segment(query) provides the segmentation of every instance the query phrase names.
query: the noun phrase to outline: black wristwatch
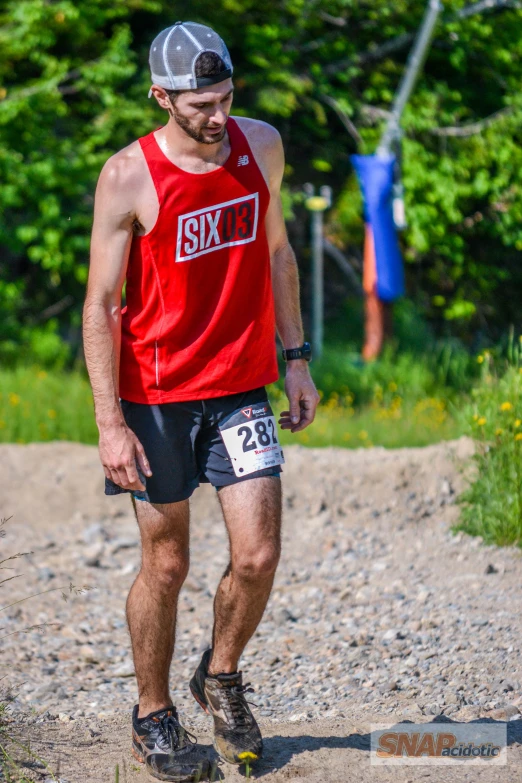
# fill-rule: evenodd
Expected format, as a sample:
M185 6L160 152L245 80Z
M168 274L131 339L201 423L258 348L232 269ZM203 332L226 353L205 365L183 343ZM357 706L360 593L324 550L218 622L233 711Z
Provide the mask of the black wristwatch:
M311 344L308 342L304 342L302 346L298 348L283 349L282 354L284 360L287 361L299 359L304 359L309 362L312 357Z

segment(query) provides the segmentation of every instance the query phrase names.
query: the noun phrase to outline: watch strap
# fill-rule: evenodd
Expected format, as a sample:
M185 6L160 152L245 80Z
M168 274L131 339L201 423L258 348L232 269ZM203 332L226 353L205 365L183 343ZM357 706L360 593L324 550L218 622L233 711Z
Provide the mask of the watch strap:
M310 360L311 356L311 348L309 343L305 342L301 347L287 349L283 349L282 354L285 361L302 359L303 358L308 361Z
M285 355L285 359L288 360L300 359L302 356L303 352L301 348L294 348L290 349L286 349L284 353Z

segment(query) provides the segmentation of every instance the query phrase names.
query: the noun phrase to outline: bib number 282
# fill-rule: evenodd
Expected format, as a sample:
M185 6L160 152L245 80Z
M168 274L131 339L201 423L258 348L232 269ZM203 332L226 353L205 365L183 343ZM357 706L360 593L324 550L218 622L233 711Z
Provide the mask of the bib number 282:
M278 442L275 430L275 420L271 416L266 419L262 419L257 421L251 425L244 425L239 427L237 435L243 438L242 448L244 452L255 450L259 448L259 446L264 447L268 446L272 443L278 445Z
M234 413L220 428L221 434L236 476L244 476L248 474L284 463L283 451L278 440L275 419L268 403L264 403L263 406L243 409Z

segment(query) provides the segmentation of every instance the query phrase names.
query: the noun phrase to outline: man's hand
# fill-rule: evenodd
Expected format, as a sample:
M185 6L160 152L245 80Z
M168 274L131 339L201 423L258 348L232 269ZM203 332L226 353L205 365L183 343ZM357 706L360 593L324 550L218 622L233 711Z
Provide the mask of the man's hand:
M143 447L134 432L122 422L104 428L100 430L99 453L106 477L124 489L144 491L145 487L139 477L136 466L136 460L145 476L151 476L152 472Z
M281 412L279 422L282 429L290 429L292 433L298 432L304 429L314 421L317 405L319 404L320 398L309 372L308 363L304 360L292 360L288 362L285 383L285 390L291 409Z

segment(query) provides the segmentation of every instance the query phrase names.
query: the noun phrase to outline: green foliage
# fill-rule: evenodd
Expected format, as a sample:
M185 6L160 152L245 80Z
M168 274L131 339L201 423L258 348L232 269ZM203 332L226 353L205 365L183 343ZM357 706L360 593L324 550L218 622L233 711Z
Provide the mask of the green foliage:
M356 350L356 344L344 344L342 339L326 350L321 360L314 359L310 367L313 378L321 396L321 403L313 426L296 435L282 433L282 443L298 442L310 446L337 446L353 448L380 445L391 448L407 446L419 446L459 436L463 428L453 417L453 407L459 404L472 387L477 371L467 352L448 343L440 344L426 340L422 351L415 349L415 341L410 334L398 338L409 347L402 350L389 346L378 361L363 364ZM283 374L279 381L269 389L278 412L285 404ZM406 327L414 316L410 308L404 308L401 327Z
M135 53L130 48L132 37L129 21L138 10L154 10L151 2L115 3L44 3L39 0L5 3L0 16L0 167L3 186L0 192L0 312L6 316L0 319L0 356L8 361L13 343L24 344L25 355L37 361L63 360L63 353L53 341L54 325L48 325L41 336L41 319L48 307L68 297L76 306L65 310L60 321L79 328L80 306L87 277L87 263L94 188L98 172L111 152L128 143L131 124L138 134L150 127L152 110L133 99L129 81L137 70Z
M518 350L512 350L507 370L499 375L493 364L493 357L488 353L479 356L483 370L482 382L473 390L472 401L464 410L461 416L463 423L476 440L477 448L474 458L474 475L469 487L459 498L462 506L460 523L457 528L473 535L480 535L486 543L501 545L515 544L522 547L522 353Z
M93 444L98 443L98 433L94 418L92 395L88 381L83 373L75 372L65 373L56 371L50 372L37 367L18 367L0 372L0 442L30 443L35 441L70 440Z
M376 386L373 398L369 404L359 407L350 407L350 398L332 394L319 408L313 425L300 433L292 434L282 430L280 437L283 445L300 444L309 447L370 448L377 445L389 448L418 447L458 437L463 431L449 410L447 401L442 397L422 397L416 402L409 398L390 392L390 386L386 389ZM271 395L274 410L281 411L287 402L275 390Z
M312 446L368 447L375 444L390 447L424 445L460 435L460 425L455 422L451 407L451 400L458 402L473 383L470 365L462 362L462 351L449 355L444 352L429 351L420 355L409 352L387 351L380 361L364 365L357 360L355 352L348 354L336 347L327 349L322 360L312 362L311 371L322 398L316 421L312 427L297 435L281 433L283 443L300 443ZM26 443L36 441L69 440L97 445L98 433L94 419L91 389L84 372L47 371L35 366L18 367L0 372L0 442ZM268 388L276 416L288 406L284 392L283 367L280 380Z
M40 331L52 312L59 327L48 327L46 361L65 361L58 348L53 356L49 334L59 334L74 346L68 360L75 358L87 272L89 238L96 179L106 158L166 119L146 94L148 83L148 46L156 33L183 15L161 0L69 1L7 0L0 7L0 357L5 363L20 356L42 362L43 357L31 334ZM522 162L522 93L518 66L522 52L522 10L514 5L458 19L463 0L448 0L423 73L404 118L403 168L409 226L402 239L408 270L409 292L439 330L479 330L490 339L518 316L517 290L522 282L522 189L518 178ZM393 3L376 0L361 5L349 0L321 0L313 5L300 0L282 0L261 6L249 0L198 0L190 6L190 18L213 25L227 40L235 65L235 111L273 122L282 133L288 160L285 205L291 237L301 259L307 239L302 229L303 209L295 206L304 181L333 185L336 200L327 220L331 240L359 253L362 240L360 197L347 154L374 151L412 40L425 8L425 0ZM331 102L357 127L358 141L346 132Z

